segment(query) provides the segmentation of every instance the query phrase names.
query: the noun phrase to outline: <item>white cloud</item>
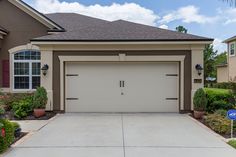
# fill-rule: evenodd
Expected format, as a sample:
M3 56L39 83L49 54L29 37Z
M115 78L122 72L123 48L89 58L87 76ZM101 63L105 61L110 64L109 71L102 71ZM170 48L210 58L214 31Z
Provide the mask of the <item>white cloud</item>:
M203 15L199 13L199 8L196 7L192 5L190 5L188 6L182 7L176 10L169 13L162 17L162 19L158 22L163 23L168 23L176 20L180 20L185 23L198 23L200 24L211 23L217 20L217 17L211 17Z
M214 48L215 52L217 49L218 53L221 53L227 50L227 47L225 43L224 42L223 44L221 39L216 38L213 43Z
M162 25L160 25L159 28L166 29L170 28L166 25L164 24Z
M104 6L99 4L91 5L87 6L79 3L80 2L68 2L64 1L60 2L59 0L35 0L32 4L34 8L38 10L43 13L65 12L70 12L82 14L90 16L107 20L112 21L120 19L126 20L139 23L155 26L156 22L159 18L159 16L157 15L151 10L143 7L138 4L134 3L126 3L122 4L114 3L110 5Z
M236 23L236 8L229 8L227 9L223 9L225 10L219 9L218 8L218 13L224 21L224 23L222 24L226 25L234 23Z

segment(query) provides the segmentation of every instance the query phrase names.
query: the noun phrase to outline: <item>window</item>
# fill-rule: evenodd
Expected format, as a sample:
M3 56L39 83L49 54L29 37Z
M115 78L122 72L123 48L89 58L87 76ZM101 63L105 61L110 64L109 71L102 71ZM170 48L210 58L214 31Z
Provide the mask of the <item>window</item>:
M41 57L39 51L33 51L28 50L24 51L21 51L15 54L14 53L13 66L14 70L13 71L14 89L17 90L30 90L35 89L40 86L40 66L41 68L40 61Z
M230 45L230 56L235 56L235 44L233 43L231 44Z

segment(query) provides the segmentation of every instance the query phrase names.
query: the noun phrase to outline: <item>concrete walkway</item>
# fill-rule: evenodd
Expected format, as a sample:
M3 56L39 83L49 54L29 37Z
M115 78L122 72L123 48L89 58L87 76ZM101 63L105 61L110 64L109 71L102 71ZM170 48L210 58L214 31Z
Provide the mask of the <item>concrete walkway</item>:
M15 145L12 150L5 155L7 157L59 157L155 157L159 156L164 157L197 157L201 156L208 157L236 157L236 151L210 131L197 123L186 115L174 114L66 114L57 116L57 117L29 138L19 144Z

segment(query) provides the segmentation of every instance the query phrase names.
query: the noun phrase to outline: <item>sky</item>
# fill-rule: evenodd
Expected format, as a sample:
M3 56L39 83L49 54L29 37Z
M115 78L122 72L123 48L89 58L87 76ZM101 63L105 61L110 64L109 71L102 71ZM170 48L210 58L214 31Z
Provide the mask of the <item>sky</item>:
M175 30L177 26L181 25L188 29L188 33L207 37L214 38L214 49L220 53L226 50L226 44L222 43L223 40L236 35L236 7L232 6L221 0L22 0L42 13L71 12L82 14L107 20L112 21L121 19L158 27L165 29Z

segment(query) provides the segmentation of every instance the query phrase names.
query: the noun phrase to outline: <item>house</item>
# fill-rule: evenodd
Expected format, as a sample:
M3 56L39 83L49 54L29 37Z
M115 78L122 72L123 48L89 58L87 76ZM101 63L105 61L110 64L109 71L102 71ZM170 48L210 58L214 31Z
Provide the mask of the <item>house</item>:
M42 86L47 89L49 100L46 109L61 112L178 112L183 113L193 110L192 98L195 91L199 88L203 87L203 50L206 44L211 44L213 39L203 37L154 27L121 20L111 22L78 14L68 13L62 13L48 14L44 15L20 0L0 0L0 21L1 31L0 68L2 69L0 73L0 87L9 92L33 92L37 86Z
M224 43L228 44L227 45L227 50L228 54L227 55L227 62L229 63L217 66L217 78L219 78L219 81L216 82L236 82L236 70L235 72L236 66L235 48L236 44L236 36L234 36L230 38L225 40Z
M227 63L223 63L223 64L216 65L217 73L217 83L228 82L229 80L229 76L228 71L229 73L228 68L228 64Z

